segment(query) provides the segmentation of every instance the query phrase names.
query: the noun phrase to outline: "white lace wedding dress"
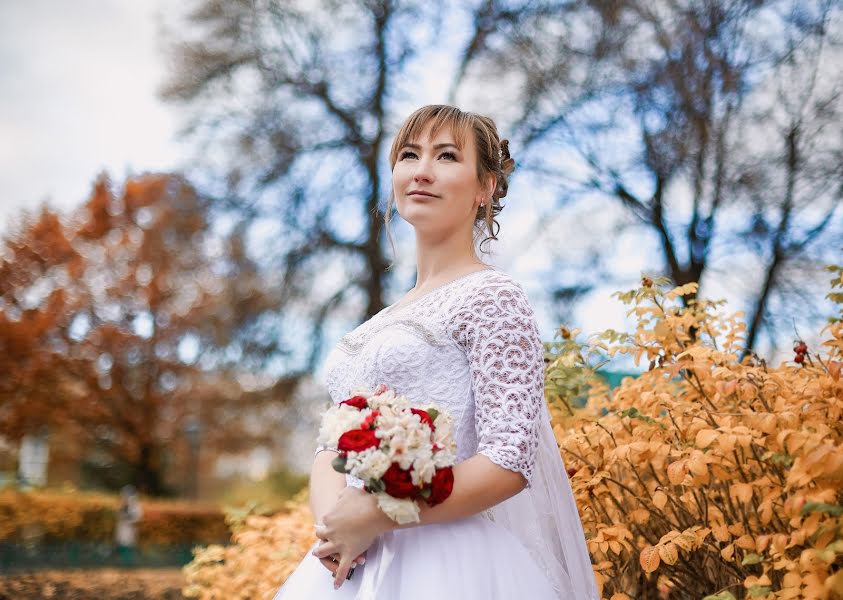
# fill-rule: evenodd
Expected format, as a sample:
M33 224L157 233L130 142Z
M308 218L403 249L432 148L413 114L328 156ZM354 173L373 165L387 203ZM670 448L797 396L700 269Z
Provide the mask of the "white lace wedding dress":
M367 551L365 565L357 567L352 578L335 591L331 573L309 552L277 593L274 600L342 599L346 600L596 600L598 596L579 517L551 426L543 394L544 378L543 349L531 307L520 285L501 271L489 267L453 280L407 303L386 308L342 338L326 359L325 380L334 403L351 396L353 390L361 386L371 389L382 383L419 405L434 400L453 415L459 462L479 452L501 467L522 473L530 483L522 492L480 514L462 520L396 530L381 535ZM347 475L348 484L362 487L363 481Z

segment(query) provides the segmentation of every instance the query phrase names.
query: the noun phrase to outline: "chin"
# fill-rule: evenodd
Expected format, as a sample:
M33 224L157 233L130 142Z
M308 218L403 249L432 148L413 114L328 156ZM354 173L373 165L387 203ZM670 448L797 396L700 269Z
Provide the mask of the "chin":
M429 222L436 216L436 211L432 211L429 206L422 203L412 203L402 207L398 212L402 219L414 226L418 224L420 225L424 222Z

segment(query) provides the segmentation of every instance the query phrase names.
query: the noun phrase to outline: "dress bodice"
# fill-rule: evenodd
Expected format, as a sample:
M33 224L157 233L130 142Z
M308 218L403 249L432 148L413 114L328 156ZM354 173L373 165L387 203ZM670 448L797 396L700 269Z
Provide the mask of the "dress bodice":
M373 390L380 383L407 397L413 405L421 407L433 401L452 415L458 462L480 453L501 467L523 474L527 488L483 512L484 516L517 537L544 572L560 599L594 600L599 599L576 505L550 422L549 413L544 398L544 351L532 309L522 287L504 272L491 268L471 273L443 285L407 303L389 306L343 337L325 359L325 382L334 404L351 396L358 389ZM361 488L364 482L347 474L347 483Z
M543 349L532 310L521 286L509 276L493 267L470 273L432 290L408 303L387 307L343 337L326 358L325 379L333 403L350 397L359 388L372 389L381 383L407 397L414 406L434 402L450 413L453 419L458 462L480 452L500 466L522 473L529 483L538 440L537 422L544 404L543 389Z

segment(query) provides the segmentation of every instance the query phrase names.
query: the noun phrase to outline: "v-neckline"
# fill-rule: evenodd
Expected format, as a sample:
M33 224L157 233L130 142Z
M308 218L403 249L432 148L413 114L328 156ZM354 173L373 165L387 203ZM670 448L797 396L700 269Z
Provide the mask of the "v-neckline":
M393 314L401 311L432 294L455 283L463 280L478 273L497 270L494 266L490 266L485 268L470 272L442 284L431 289L419 296L401 305L400 301L386 307L382 310L382 315Z

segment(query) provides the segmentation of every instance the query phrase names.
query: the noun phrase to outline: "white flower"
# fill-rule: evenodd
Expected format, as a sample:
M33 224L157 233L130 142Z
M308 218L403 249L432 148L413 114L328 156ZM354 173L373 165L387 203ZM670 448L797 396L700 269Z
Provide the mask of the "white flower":
M436 466L430 455L421 455L413 461L413 470L411 473L412 480L415 485L419 485L422 483L428 483L431 481L436 469Z
M360 428L365 418L372 411L366 410L360 410L354 407L347 405L338 404L333 406L327 410L322 419L318 437L318 444L325 445L336 448L340 436L347 431Z
M434 453L432 461L436 469L443 468L449 466L453 466L456 462L455 458L455 454L449 450L445 449Z
M388 469L391 463L388 456L382 451L376 448L369 448L357 454L354 467L350 469L351 474L363 480L376 479L380 479ZM350 463L346 463L348 468Z
M377 493L378 505L383 512L391 519L395 521L399 524L403 524L420 521L420 511L418 506L415 501L407 499L397 499L385 493Z

